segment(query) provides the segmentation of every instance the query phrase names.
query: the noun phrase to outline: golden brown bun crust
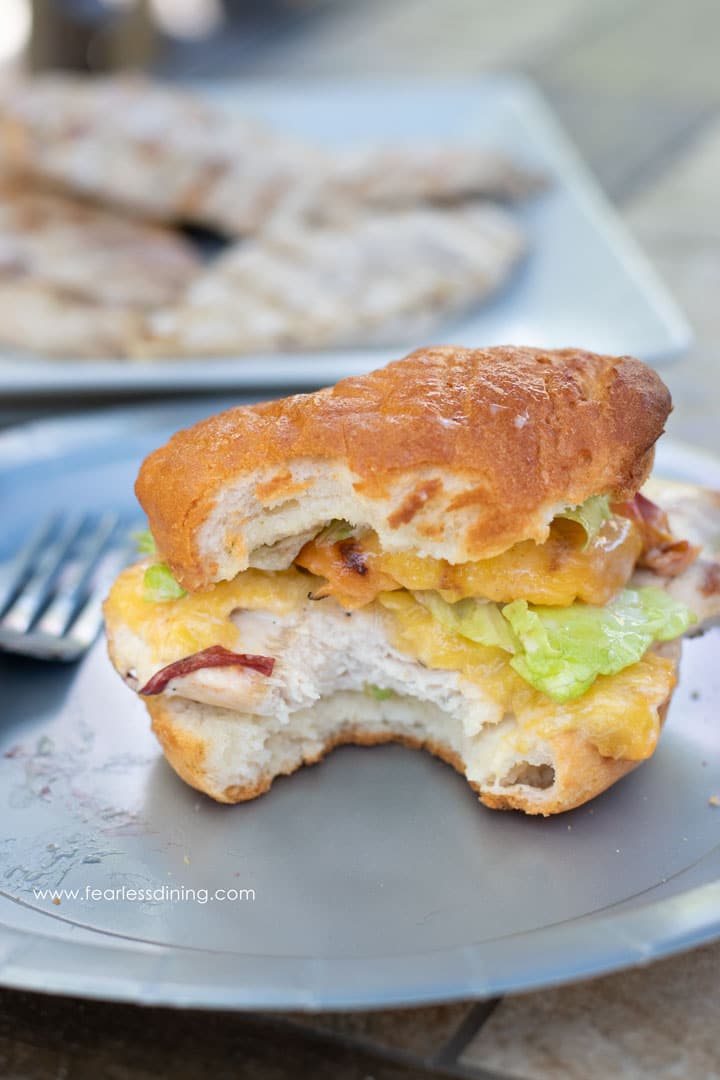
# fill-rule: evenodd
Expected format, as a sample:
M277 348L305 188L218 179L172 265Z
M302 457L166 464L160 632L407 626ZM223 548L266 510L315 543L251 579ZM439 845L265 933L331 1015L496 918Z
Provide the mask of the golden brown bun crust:
M170 765L187 784L220 802L233 804L251 800L267 792L278 775L289 775L304 765L317 764L333 749L342 745L372 746L390 742L425 750L447 763L464 777L465 769L460 756L448 746L440 742L413 738L404 733L381 733L364 731L362 726L348 726L338 729L319 752L299 758L281 773L261 775L254 784L244 786L232 785L221 791L208 790L208 778L205 770L206 748L204 739L177 724L171 699L158 697L143 699L152 721L152 728ZM475 783L469 783L486 807L496 810L519 810L527 814L548 816L572 810L596 797L638 766L642 761L603 757L592 743L579 733L570 730L549 740L555 763L555 781L548 791L527 788L523 791L516 788L506 794L487 790ZM659 710L661 725L665 722L672 691Z
M631 357L612 358L572 349L553 351L509 346L474 350L450 346L422 349L371 374L342 380L333 388L268 403L234 408L180 432L144 462L135 488L160 550L184 585L195 590L214 580L199 551L197 534L223 488L268 466L283 466L296 459L342 462L352 471L355 490L367 498L383 500L399 476L426 473L463 478L464 504L474 510L465 545L467 558L481 558L531 536L545 539L538 530L538 511L556 505L577 505L592 494L608 494L620 500L635 494L651 468L653 448L671 408L670 393L653 370ZM388 505L386 517L391 529L403 521L403 507Z
M602 756L593 744L576 732L567 732L555 737L552 741L555 763L555 779L552 789L552 796L533 809L528 804L527 797L517 794L479 791L481 802L489 808L499 810L521 810L527 813L539 813L548 816L574 809L596 797L638 766L642 764L642 760L615 759ZM661 723L665 719L670 699L660 709Z

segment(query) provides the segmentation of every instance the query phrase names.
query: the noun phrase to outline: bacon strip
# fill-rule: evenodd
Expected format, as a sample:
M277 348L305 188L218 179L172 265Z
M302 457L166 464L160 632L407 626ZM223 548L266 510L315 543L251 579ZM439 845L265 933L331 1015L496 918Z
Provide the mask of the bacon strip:
M664 577L677 577L697 559L701 549L691 544L688 540L677 540L672 533L667 516L664 510L641 493L637 493L633 499L626 502L613 504L611 508L616 513L632 520L639 529L643 538L644 548L637 565L651 569Z
M222 646L217 645L183 658L164 667L154 674L141 690L137 691L142 695L147 696L161 694L173 679L180 678L200 669L218 667L242 667L252 669L267 677L272 674L275 662L274 658L258 655L234 653Z
M638 565L649 568L663 577L677 577L687 569L697 558L701 548L691 544L686 539L645 551L641 557Z

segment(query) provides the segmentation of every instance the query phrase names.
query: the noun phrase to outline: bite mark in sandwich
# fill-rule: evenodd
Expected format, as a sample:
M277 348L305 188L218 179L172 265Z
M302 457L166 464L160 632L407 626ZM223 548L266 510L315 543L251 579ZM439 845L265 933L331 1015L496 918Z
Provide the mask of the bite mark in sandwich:
M399 741L431 750L461 770L487 806L548 814L572 808L599 793L653 753L677 676L679 638L720 615L720 596L702 591L719 567L693 523L710 520L720 536L720 499L695 489L685 498L695 515L678 515L672 496L641 493L671 403L660 377L634 358L504 347L476 351L447 347L419 351L387 368L312 394L230 410L178 434L145 461L136 487L158 549L120 575L105 606L110 653L119 672L134 670L157 735L171 764L187 782L222 802L238 802L266 791L275 777L317 760L338 743Z

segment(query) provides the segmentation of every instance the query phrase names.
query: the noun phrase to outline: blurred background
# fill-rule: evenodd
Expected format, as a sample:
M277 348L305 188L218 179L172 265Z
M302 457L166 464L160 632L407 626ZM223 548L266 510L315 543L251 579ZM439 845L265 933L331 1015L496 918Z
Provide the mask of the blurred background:
M511 70L526 73L539 84L610 195L627 198L669 154L675 154L703 127L720 104L717 52L720 35L720 6L712 0L545 0L343 0L2 0L0 7L0 62L4 67L61 68L98 72L128 68L150 69L160 76L181 79L264 77L276 79L349 76L418 76L448 78Z
M718 450L715 416L720 400L714 355L720 324L714 299L720 285L720 211L715 191L720 155L720 79L717 72L720 8L716 0L579 0L343 0L2 0L0 7L0 74L23 68L38 70L57 67L95 72L137 67L174 80L265 78L284 81L328 77L419 76L442 79L506 71L526 73L539 85L588 164L690 317L697 339L689 358L666 373L677 403L672 425L674 435Z
M4 60L11 62L25 59L33 69L60 67L92 71L106 71L120 68L152 66L165 74L185 75L234 72L262 44L306 23L332 8L344 6L341 0L5 0Z

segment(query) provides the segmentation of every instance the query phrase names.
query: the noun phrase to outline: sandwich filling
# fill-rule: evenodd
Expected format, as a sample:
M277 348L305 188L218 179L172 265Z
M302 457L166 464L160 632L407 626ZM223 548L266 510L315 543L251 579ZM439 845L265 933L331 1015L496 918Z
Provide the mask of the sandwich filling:
M662 643L681 636L695 619L686 607L652 585L634 589L630 580L638 565L656 569L665 577L679 574L698 556L695 547L673 536L661 509L639 494L631 502L613 505L598 495L554 518L547 542L522 541L493 558L456 565L410 552L386 552L373 531L345 521L327 522L284 570L250 569L201 593L185 593L160 558L149 535L143 539L145 558L121 574L108 599L106 613L112 619L115 655L123 655L123 675L142 695L168 694L292 725L293 715L334 694L356 694L382 701L408 696L439 710L470 737L512 723L514 752L526 742L568 731L580 731L605 757L641 760L652 755L660 731L659 712L675 683L675 663L662 655Z

